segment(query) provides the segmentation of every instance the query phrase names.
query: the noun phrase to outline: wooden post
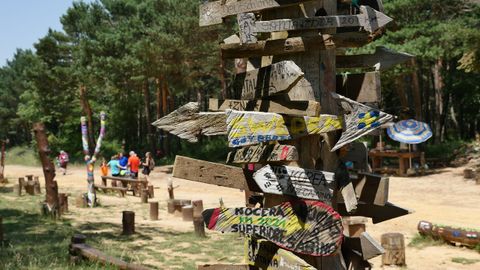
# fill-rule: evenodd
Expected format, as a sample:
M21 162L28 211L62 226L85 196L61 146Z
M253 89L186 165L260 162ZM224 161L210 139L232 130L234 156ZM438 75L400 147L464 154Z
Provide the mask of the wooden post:
M474 170L470 168L466 168L465 170L464 168L463 174L465 179L474 179L475 177L475 172Z
M144 203L148 203L148 199L149 195L148 197L149 194L148 189L140 189L141 193L140 191L141 195L141 202Z
M34 195L35 195L34 185L34 181L32 180L33 181L28 181L26 182L24 188L25 186L25 189L26 193L33 196Z
M406 265L405 258L405 249L404 238L403 234L399 233L386 233L381 236L381 246L385 249L385 253L382 256L382 265L393 265L402 266Z
M34 176L35 175L26 175L27 181L32 181Z
M131 235L135 233L135 212L131 211L123 211L122 214L123 212L122 220L123 230L122 234L125 235Z
M168 189L169 199L172 200L174 199L174 192L173 183L170 177L168 180Z
M344 227L347 231L347 235L350 237L360 237L361 234L366 231L366 225L367 219L362 217L343 217L342 219L344 226Z
M158 220L159 210L158 212L159 204L158 202L150 202L150 220Z
M61 214L68 212L68 195L64 193L59 193L59 200L60 210Z
M46 197L46 209L50 209L50 211L54 214L51 216L56 217L56 212L58 212L59 201L58 196L58 187L56 181L54 181L55 173L55 168L52 162L49 158L49 155L51 152L48 145L48 141L45 129L43 123L34 123L33 129L37 143L38 150L40 157L44 174L45 179Z
M193 219L193 206L191 205L187 205L182 207L182 215L183 221L192 221Z
M202 214L203 210L203 201L201 200L192 200L193 212L193 220L194 230L197 237L206 237L205 231L204 222Z
M173 214L175 212L175 208L174 201L173 199L169 199L167 202L167 211L169 214Z
M149 198L154 198L154 187L153 185L149 185L148 188L148 194Z
M18 183L19 190L18 188L18 196L21 196L22 195L22 191L24 187L25 183L24 178L22 177L20 177L18 181L19 185Z
M35 176L33 182L34 180L34 193L37 194L41 194L41 185L39 181L39 177L37 176Z

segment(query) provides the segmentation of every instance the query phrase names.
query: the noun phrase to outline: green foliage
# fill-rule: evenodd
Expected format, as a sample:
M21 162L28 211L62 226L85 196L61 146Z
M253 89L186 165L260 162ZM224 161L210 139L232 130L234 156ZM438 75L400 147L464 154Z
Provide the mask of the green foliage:
M23 146L16 146L11 148L7 148L5 161L7 165L17 165L36 166L40 165L40 161L38 155L38 153L34 151L32 147L25 145Z
M458 263L466 265L474 264L480 261L479 259L471 259L460 257L455 257L450 260L453 262Z
M416 233L408 245L410 247L423 248L429 246L433 246L442 245L444 241L436 240L428 236L426 236Z
M173 149L172 153L175 155L170 155L165 157L161 159L159 164L163 165L172 164L174 163L175 157L176 154L190 157L205 160L207 161L224 163L226 159L229 150L228 147L228 143L226 138L222 136L209 138L210 137L203 137L201 141L196 143L190 143L186 141L180 141L178 149Z
M459 140L451 140L453 141L448 141L440 143L426 145L426 147L425 152L427 157L436 158L447 159L451 159L455 157L458 153L462 153L466 146L466 142Z

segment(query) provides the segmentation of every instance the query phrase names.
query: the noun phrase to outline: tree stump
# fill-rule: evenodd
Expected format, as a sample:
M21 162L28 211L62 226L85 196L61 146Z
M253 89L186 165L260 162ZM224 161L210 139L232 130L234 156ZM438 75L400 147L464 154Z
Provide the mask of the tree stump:
M23 177L20 177L18 181L19 189L18 195L21 196L22 194L22 190L23 190L25 185L25 181Z
M34 176L32 175L26 175L26 177L28 181L32 181Z
M150 220L158 220L158 216L159 212L158 210L159 206L159 203L157 202L150 202Z
M174 200L172 199L171 199L167 201L167 211L169 214L173 214L175 210L174 204Z
M34 183L34 193L37 194L41 194L41 185L39 179L39 178L40 177L36 176L33 181Z
M148 188L148 192L149 198L154 198L154 187L153 185L149 185Z
M381 246L385 249L385 253L382 256L382 265L391 265L402 266L406 265L405 254L405 249L404 238L403 234L399 233L386 233L381 236Z
M204 209L203 208L203 201L201 200L194 200L192 201L193 211L193 217L202 217L202 213Z
M148 199L149 195L148 189L140 189L141 191L141 195L140 193L141 199L141 203L148 203Z
M68 195L64 193L59 193L59 199L60 213L62 214L68 212Z
M34 195L35 195L34 185L34 181L32 179L30 182L30 180L25 183L25 189L26 193L33 196Z
M194 230L197 237L205 238L206 236L205 231L204 222L202 217L195 217L193 218Z
M123 211L122 222L123 227L123 231L122 234L125 235L131 235L135 233L135 212L131 211Z
M466 168L465 170L464 168L463 174L465 179L474 179L475 177L475 172L474 170L470 168Z
M79 208L86 208L88 205L87 199L85 195L86 194L82 194L76 198L76 206Z
M193 207L192 205L182 206L182 215L183 221L193 221Z

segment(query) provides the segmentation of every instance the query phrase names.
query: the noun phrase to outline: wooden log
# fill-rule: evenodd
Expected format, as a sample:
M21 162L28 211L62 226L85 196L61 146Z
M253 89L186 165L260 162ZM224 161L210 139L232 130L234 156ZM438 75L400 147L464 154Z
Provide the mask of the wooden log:
M37 194L41 194L41 185L39 179L38 175L37 177L36 175L34 178L34 193Z
M319 102L313 101L285 101L280 99L278 100L263 100L259 99L255 100L236 100L232 99L222 100L211 98L209 100L209 111L224 111L228 109L240 111L257 111L281 113L282 114L300 116L318 116L320 111L320 106Z
M204 221L208 229L223 232L235 232L250 235L256 235L272 242L283 248L303 254L315 256L333 255L340 247L343 229L341 222L341 218L332 208L325 204L317 201L291 201L269 208L224 208L208 209L203 212Z
M376 65L380 71L386 70L398 64L411 60L414 56L410 54L400 52L396 52L387 48L382 46L377 46L374 54L347 55L340 55L336 57L337 68L372 68Z
M185 205L187 206L182 206L182 217L183 221L189 221L189 222L193 221L193 206L191 205Z
M427 221L419 221L418 226L417 224L417 229L419 233L420 234L424 236L432 236L433 238L432 228L433 230L433 224Z
M475 172L474 170L470 168L466 168L465 170L464 168L463 175L465 179L474 179L475 177Z
M337 75L336 77L337 93L353 100L363 103L370 102L372 103L381 101L381 88L380 73L376 71L374 72L358 73L354 74L348 73L344 75Z
M454 228L447 226L436 226L434 225L429 233L435 239L440 239L448 243L453 244L458 244L472 248L474 248L480 244L480 232L476 231Z
M405 250L404 238L403 234L399 233L386 233L381 236L381 246L385 249L385 253L382 256L382 265L391 265L402 266L406 265Z
M251 269L248 265L244 264L207 264L203 265L199 265L197 266L197 270L251 270Z
M150 202L150 220L158 220L159 210L158 211L159 205L159 203L157 202Z
M24 187L27 194L32 195L32 196L35 195L34 185L34 181L32 180L33 181L28 181L26 182Z
M197 237L204 238L206 237L205 230L204 222L203 217L194 217L193 220L193 222L195 234Z
M65 213L69 211L68 208L68 195L64 193L59 193L59 206L60 212L61 214Z
M294 161L298 160L298 151L294 146L288 145L272 144L267 145L259 145L249 146L241 148L237 148L232 151L228 153L227 159L226 163L238 163L242 164L247 163L261 163L281 161Z
M148 188L148 197L150 198L154 198L154 187L153 185L149 185Z
M174 199L169 199L167 202L167 211L169 214L173 214L175 211Z
M141 189L141 203L148 203L148 199L149 195L148 189Z
M135 233L135 212L131 211L123 211L122 214L122 227L123 229L122 234L125 235L131 235Z

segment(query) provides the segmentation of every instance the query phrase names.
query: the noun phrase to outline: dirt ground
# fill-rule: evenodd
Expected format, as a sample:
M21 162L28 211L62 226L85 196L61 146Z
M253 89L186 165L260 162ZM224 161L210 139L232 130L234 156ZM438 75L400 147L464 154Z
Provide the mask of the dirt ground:
M463 167L457 168L447 168L437 174L427 176L406 178L390 177L390 186L389 201L402 207L414 210L413 214L377 224L367 224L367 231L379 242L381 234L389 232L399 232L405 235L407 245L415 235L418 222L424 220L434 223L475 229L480 230L480 185L475 185L474 181L465 181L462 176ZM184 232L193 231L193 226L191 222L183 222L181 217L167 214L166 203L168 196L166 188L169 175L156 168L149 179L156 188L154 201L160 201L160 221L149 221L148 205L141 204L139 198L130 196L123 198L112 195L97 194L103 207L91 209L84 209L75 207L75 197L79 194L86 191L86 173L83 167L69 168L67 175L58 175L56 179L59 186L60 192L70 193L70 213L66 216L72 220L74 226L80 226L92 220L115 224L121 227L121 211L126 210L132 210L136 212L136 226L138 231L148 231L146 228L159 228L163 230ZM420 247L407 246L406 253L407 269L480 269L480 253L466 248L446 245ZM181 199L201 199L204 203L204 208L218 207L221 198L226 207L244 206L244 193L238 190L208 185L174 178L173 185L179 187L175 189L175 197ZM31 167L12 165L5 168L6 176L11 179L16 179L27 174L39 175L43 184L43 174L40 167ZM455 258L471 259L477 262L470 264L463 264L451 261ZM381 268L381 256L371 260L376 270ZM145 246L155 249L155 240L160 240L154 235L150 235L154 241ZM148 264L157 265L161 269L167 269L160 263L156 263L154 259L149 259ZM164 252L167 257L172 254L172 250L167 249L156 252ZM98 169L96 177L98 183L100 178ZM215 233L207 232L215 240ZM213 264L217 258L212 258L209 262ZM237 263L241 263L241 257L237 257ZM92 230L104 230L106 229L90 228ZM138 238L139 243L142 247L142 240ZM140 247L138 253L143 252ZM389 267L384 269L395 269Z

